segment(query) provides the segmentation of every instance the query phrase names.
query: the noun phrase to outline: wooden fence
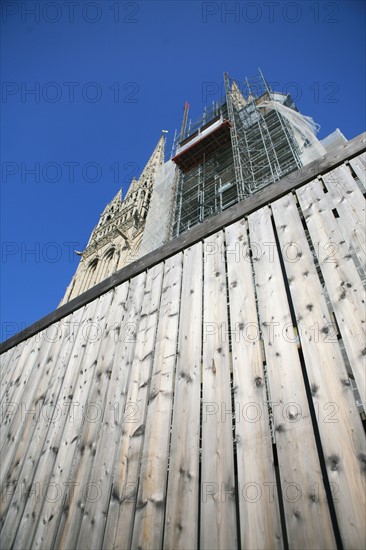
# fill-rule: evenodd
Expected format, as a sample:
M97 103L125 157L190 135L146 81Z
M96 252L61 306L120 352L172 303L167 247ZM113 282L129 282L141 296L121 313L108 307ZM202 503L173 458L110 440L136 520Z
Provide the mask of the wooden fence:
M1 419L1 547L5 549L100 549L177 549L364 548L366 448L360 403L356 403L353 387L358 386L357 398L365 405L365 306L363 285L366 261L364 196L365 140L363 135L301 174L279 183L202 225L98 286L2 346Z

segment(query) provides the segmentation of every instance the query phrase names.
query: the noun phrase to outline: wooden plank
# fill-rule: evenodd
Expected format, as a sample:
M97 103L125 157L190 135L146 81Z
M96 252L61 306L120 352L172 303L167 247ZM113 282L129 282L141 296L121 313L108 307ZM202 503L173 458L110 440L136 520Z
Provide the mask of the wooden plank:
M365 189L366 191L366 153L362 153L349 161L349 163L354 171L358 177L361 183Z
M365 199L352 176L349 169L345 164L327 174L322 177L329 194L326 198L328 203L330 194L333 204L329 205L329 209L335 208L340 216L337 220L339 228L348 247L352 246L364 271L366 271L366 224Z
M105 376L110 379L107 392L103 396L100 387L98 392L102 414L100 432L98 439L95 443L95 458L89 473L89 477L87 482L100 489L100 498L86 501L83 510L82 520L75 546L80 546L86 548L101 548L109 500L115 451L118 445L120 434L120 413L128 375L128 365L125 354L126 350L126 342L133 344L135 339L133 332L135 326L131 321L132 308L128 307L137 296L136 288L134 284L125 283L116 288L116 294L113 301L113 311L108 314L108 334L101 352L101 360L106 362ZM67 535L68 525L70 529L75 530L74 515L71 510L68 514L63 514L63 520L58 531ZM109 355L111 348L115 348L113 354ZM144 274L142 274L142 288L143 286ZM101 378L98 373L97 379Z
M22 346L20 344L12 348L0 356L0 371L1 375L0 382L0 406L2 403L2 401L7 388L7 386L10 381L12 374L15 361L15 357L20 355L20 351L19 351ZM21 344L24 345L24 343Z
M22 402L24 405L24 398L22 399L23 394L27 395L31 389L33 382L32 376L33 368L37 369L37 360L42 349L48 345L45 340L45 331L27 341L15 369L14 375L8 386L3 404L5 407L6 412L2 418L2 428L0 432L0 448L2 453L5 445L10 445L12 436L10 432L14 420L18 429L22 429L20 419L24 412L22 408ZM12 413L15 409L15 415ZM14 436L16 436L16 430Z
M315 408L318 414L317 422L329 478L334 495L334 502L344 548L363 549L366 538L365 519L366 515L365 502L365 480L362 458L366 456L366 449L364 432L335 332L331 338L320 331L314 330L314 327L332 326L329 313L313 259L293 196L287 196L275 202L272 206L281 248L285 250L289 243L296 243L302 254L294 261L285 261L286 275L291 282L290 288L295 310L300 338ZM317 498L315 486L312 498Z
M130 548L136 504L136 497L139 483L141 455L146 423L146 412L148 404L148 396L154 352L163 274L163 264L159 264L151 269L147 274L146 283L136 346L129 379L125 409L125 414L132 409L134 413L132 422L126 417L123 424L123 431L116 463L115 479L120 487L126 486L133 489L133 498L122 498L119 504L118 518L114 525L107 523L106 529L113 528L113 534L106 533L107 539L113 538L113 543L107 546L115 549Z
M123 345L117 350L115 366L112 371L119 377L110 403L117 422L116 429L112 435L113 446L111 449L111 434L105 433L105 445L108 450L108 457L103 456L102 460L106 463L104 475L108 476L104 486L111 488L109 492L103 491L101 504L96 513L95 521L98 526L104 521L99 534L94 529L93 538L93 544L95 548L112 548L114 543L114 537L120 509L120 502L126 498L136 499L136 488L124 484L123 480L119 480L117 466L124 426L124 420L135 422L136 409L134 405L126 407L126 401L131 367L135 353L138 330L141 314L141 308L145 290L146 273L143 273L131 280L128 298L126 304L126 313L128 317L127 336L123 338Z
M55 412L52 408L55 396L59 394L59 388L62 382L73 345L74 322L78 324L83 310L79 310L63 321L64 329L64 343L61 353L54 355L52 362L54 366L52 375L43 404L43 408L33 431L29 430L22 436L21 440L16 442L16 452L13 456L9 468L1 469L1 486L2 490L0 508L1 526L7 517L7 513L11 503L14 508L20 507L18 520L14 518L14 523L16 527L25 505L27 485L32 486L31 482L48 432L50 428L52 420L55 416ZM66 323L70 318L70 324ZM56 402L59 412L59 406Z
M191 550L196 548L198 543L199 483L200 413L201 366L202 338L202 300L203 254L202 243L200 242L184 250L182 290L182 300L180 314L178 349L175 384L171 439L164 539L163 549Z
M80 366L69 364L68 368L77 369L77 381L71 393L73 401L80 404L71 411L64 422L60 422L63 431L56 429L52 435L49 450L42 455L35 476L35 482L45 483L46 481L54 487L66 488L65 483L72 482L73 478L69 475L80 443L80 435L86 422L87 414L84 407L88 405L88 398L98 364L98 354L102 339L100 334L100 330L110 306L113 295L113 290L99 298L93 317L88 317L92 331L87 334L86 330L78 334L78 339L85 345L85 349ZM42 499L35 511L31 502L26 506L21 525L14 543L17 547L22 548L26 546L28 540L32 540L40 522L50 523L46 535L50 531L55 535L58 524L59 511L65 501L61 498ZM28 525L27 517L31 517L31 510L35 512L37 521L33 521ZM43 545L52 548L54 543Z
M8 430L3 430L4 441L1 451L1 466L0 483L4 482L8 474L10 465L14 463L13 458L15 454L19 455L19 451L21 446L25 453L40 416L43 412L43 408L46 397L48 387L51 382L53 374L53 367L63 342L64 322L62 321L47 329L47 334L41 332L39 344L35 341L37 336L32 337L33 345L39 350L28 378L25 384L20 386L23 391L19 396L17 401L11 401L14 409L11 420L8 425ZM68 317L63 321L67 322Z
M138 494L131 547L137 549L141 548L154 550L162 547L166 497L166 487L169 452L170 429L177 345L182 266L182 254L179 253L166 261L164 268L164 274L161 304L159 310L159 317L149 398L149 406L147 412L145 435L142 455ZM182 300L188 300L189 296L184 296Z
M101 485L98 480L93 480L91 476L96 459L96 452L101 458L101 452L105 452L105 447L100 447L100 435L103 418L106 414L107 422L113 420L113 412L105 408L107 403L106 394L109 388L112 375L112 365L115 352L111 353L116 344L116 336L115 329L119 321L123 320L123 315L128 288L128 282L118 290L112 291L105 312L98 322L100 327L99 344L95 357L96 365L89 391L82 403L85 408L83 422L78 431L78 441L70 468L54 473L53 481L61 486L71 481L75 486L72 502L66 504L65 500L52 503L43 509L33 544L33 548L43 548L55 545L70 548L76 548L82 520L87 513L86 508L92 503L99 504L99 499L94 502L95 495L102 495L103 491L108 489ZM49 520L51 516L58 527L57 535L55 539L54 527ZM72 439L74 435L65 433L64 438ZM64 462L68 459L60 456L60 461Z
M55 405L51 421L43 415L37 429L37 435L31 443L26 459L22 459L22 465L18 483L26 486L26 493L29 487L31 491L24 499L24 493L15 493L5 520L2 532L6 548L12 540L15 547L24 548L30 544L44 505L46 500L43 491L47 492L48 484L52 482L52 474L60 469L68 470L71 464L67 461L63 463L58 460L59 452L64 453L64 447L68 449L69 457L73 454L76 445L78 430L81 423L83 414L80 405L71 407L71 403L83 403L80 399L87 388L87 383L90 379L90 375L95 365L89 362L93 344L85 334L85 328L88 324L97 320L96 314L101 311L106 301L106 295L100 299L86 307L76 338L72 340L72 350L71 361L69 355L69 342L65 341L66 355L60 360L66 362L64 376L60 379L61 383L55 389L54 395L50 395L50 402ZM74 437L68 440L63 437L64 430L68 430L71 424L74 428ZM66 491L65 487L61 487L62 491Z
M268 206L249 216L250 240L253 256L260 322L264 343L270 395L272 406L278 459L289 548L309 549L318 548L334 548L335 544L329 511L325 499L325 494L319 460L294 330L271 220L271 216ZM319 500L315 502L307 496L315 483L319 490Z
M40 331L118 285L159 263L178 252L196 243L229 224L241 219L245 216L263 206L312 180L317 175L322 174L355 157L365 150L366 134L363 133L347 143L334 148L330 153L308 164L297 171L287 176L280 181L268 186L254 195L216 215L163 245L163 246L128 265L78 297L57 309L37 322L0 345L0 353L4 352L25 339Z
M26 340L23 344L23 346L19 346L19 352L14 358L11 364L12 368L9 379L4 381L2 400L1 404L9 403L13 400L15 395L22 391L28 370L27 369L31 368L35 359L38 350L34 345L34 339L30 340ZM4 425L8 424L8 419L6 415L2 420ZM37 341L41 340L38 334Z
M241 548L263 549L283 547L277 492L272 489L276 484L265 381L254 289L253 275L249 255L249 245L247 233L247 222L243 220L227 227L225 231L226 238L230 313L230 324L232 336L232 351L235 410L235 436L237 443L237 460L239 493Z
M223 232L219 232L204 241L204 298L203 321L203 369L202 434L201 492L200 513L200 540L201 548L234 549L238 547L238 539L236 519L236 511L231 400L229 347L227 338L223 336L223 330L228 330L225 262L222 254L224 243Z
M1 376L0 396L0 400L2 415L5 414L6 407L4 401L9 401L9 394L10 390L9 387L13 387L14 382L20 373L16 375L15 369L19 366L19 361L23 350L26 345L26 339L19 344L13 348L9 349L5 354L1 355L1 359L8 357L7 366L2 367Z
M366 405L366 379L364 358L366 349L365 332L365 293L358 273L353 262L347 246L340 232L322 189L319 181L314 181L297 192L313 244L318 243L315 250L324 279L327 291L334 311L363 404Z

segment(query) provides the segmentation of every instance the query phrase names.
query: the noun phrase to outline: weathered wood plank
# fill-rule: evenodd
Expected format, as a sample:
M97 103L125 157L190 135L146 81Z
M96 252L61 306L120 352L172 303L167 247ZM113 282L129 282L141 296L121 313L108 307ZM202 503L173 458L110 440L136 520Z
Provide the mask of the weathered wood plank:
M17 360L20 355L21 348L25 345L25 341L10 349L8 353L0 354L0 371L1 375L0 380L0 405L2 406L3 397L6 392L7 387L11 379L13 373L15 361Z
M126 414L131 406L134 413L131 421L128 417L124 420L122 437L117 459L115 477L120 487L127 486L133 489L133 498L123 498L120 502L117 521L114 527L113 542L110 546L115 549L130 548L133 526L133 522L136 506L136 498L139 482L141 453L144 437L146 417L146 411L148 404L148 394L151 378L151 372L153 360L163 273L163 264L161 263L150 270L147 274L146 283L135 352L131 368L125 408ZM107 523L107 530L111 526Z
M48 387L52 379L53 373L53 367L62 345L64 336L63 331L64 327L62 325L67 322L67 318L47 329L47 334L41 333L40 345L35 341L36 337L32 337L33 345L39 350L28 378L24 384L21 384L22 393L18 396L18 401L13 400L11 405L15 408L11 420L8 424L8 430L4 430L4 441L1 451L1 466L0 483L4 482L9 472L10 465L15 462L13 460L14 455L19 453L21 447L25 452L41 414L45 414L43 409Z
M366 191L366 153L363 153L350 160L349 163L359 179Z
M319 243L315 249L328 293L334 311L363 404L366 405L366 391L365 354L366 347L365 334L365 294L360 278L343 237L330 210L319 181L315 181L299 190L298 196L313 243Z
M15 405L11 405L11 398L12 394L15 390L16 386L20 384L21 369L23 364L26 359L28 351L31 347L31 343L26 340L21 343L1 356L3 358L9 356L8 366L5 372L2 372L1 381L1 401L0 399L1 407L1 425L4 426L9 423L9 415L13 414L16 409Z
M52 377L49 383L40 416L33 431L29 431L15 444L16 452L13 456L9 468L1 471L2 478L1 483L2 492L0 505L1 527L5 521L10 505L16 509L20 507L18 520L14 518L15 526L20 520L20 516L24 508L27 495L26 491L28 487L32 487L32 481L37 464L39 460L41 451L54 418L58 420L59 406L55 399L59 392L73 346L74 338L74 322L78 323L81 317L82 310L79 310L63 321L64 329L64 340L61 352L53 357L53 370ZM38 491L38 496L40 499L40 487L34 484L33 488ZM70 318L70 324L66 323ZM57 407L57 413L53 408Z
M317 449L293 326L269 209L266 207L249 216L250 239L253 255L260 321L263 337L274 423L279 467L288 540L290 548L307 549L335 548L333 532L329 511L325 499L325 493ZM315 483L319 489L319 500L315 502L307 496Z
M365 522L366 513L365 504L365 481L362 458L366 456L366 449L364 432L335 332L331 331L332 337L322 332L321 327L332 327L328 310L321 286L293 196L287 196L275 202L272 206L280 243L283 249L292 241L301 251L301 256L297 257L296 262L290 261L285 262L285 267L288 278L296 315L301 343L315 407L318 415L317 422L329 478L333 492L336 511L344 548L363 548L366 539ZM315 485L314 493L309 495L315 502L318 497Z
M201 496L200 511L200 534L201 548L236 549L238 544L234 469L231 396L229 347L228 340L223 331L228 331L228 325L225 263L222 259L222 250L224 245L223 232L219 232L204 241L204 298L203 321L203 375L202 430Z
M0 345L0 353L3 353L18 343L57 321L111 289L184 249L203 239L229 224L241 219L246 215L279 198L310 181L315 177L330 170L365 151L366 136L364 132L347 143L334 148L330 153L312 162L284 178L280 181L268 186L254 195L218 214L189 230L173 240L168 242L158 249L146 255L125 267L78 297L54 311L39 321Z
M110 402L116 422L116 429L113 433L113 447L108 454L110 458L104 457L107 481L104 485L110 489L109 493L103 492L101 502L101 507L97 507L95 521L98 526L104 522L99 534L94 530L93 543L97 548L102 547L107 549L113 548L115 532L117 526L121 502L125 499L136 499L137 492L135 487L126 485L123 479L118 479L118 458L124 431L124 420L132 422L136 420L136 408L133 404L126 407L126 401L131 367L134 358L136 345L138 340L138 330L141 313L141 308L145 291L146 273L142 273L130 281L129 293L126 305L126 313L128 320L126 335L123 339L123 345L116 355L116 362L113 372L118 376L114 394ZM109 451L110 443L110 435L106 430L105 435L105 446Z
M33 540L40 523L42 532L46 531L44 547L52 548L58 525L58 519L63 507L67 484L74 481L72 475L72 466L80 444L80 438L89 413L87 407L91 388L97 367L98 354L101 343L100 331L111 302L113 290L100 298L95 305L95 311L92 317L88 317L83 332L78 332L77 340L81 341L81 347L85 350L80 363L71 361L68 365L68 369L76 370L77 376L75 386L70 385L68 398L78 405L69 410L64 422L60 420L60 429L53 430L49 448L41 457L35 476L35 480L43 483L47 482L53 486L62 488L64 492L56 499L44 499L36 512L37 521L28 523L24 520L33 508L31 503L26 508L22 520L21 527L18 532L14 543L21 548L26 546L28 540ZM63 400L67 396L63 395Z
M272 491L276 484L265 381L254 290L253 276L249 254L249 247L246 221L241 221L225 228L227 252L228 277L230 308L230 323L232 338L232 352L235 413L235 435L237 443L238 491L239 497L241 540L241 547L257 549L283 548L277 491Z
M89 473L89 478L87 482L97 489L99 498L86 501L76 546L83 548L101 548L108 507L113 470L113 462L120 435L121 413L121 406L124 397L129 367L125 356L126 348L126 341L133 344L135 339L133 332L136 328L135 324L131 323L132 305L132 300L137 299L136 289L134 284L125 283L116 288L116 294L113 301L112 319L108 314L108 333L101 351L101 360L104 365L103 375L110 379L106 393L102 394L101 388L99 388L97 398L101 408L100 429L98 439L95 443L95 457ZM59 531L67 533L68 523L75 529L73 514L69 513L67 517L63 516ZM96 386L100 377L100 369L98 370ZM114 347L114 353L110 353Z
M19 347L19 351L11 362L12 371L10 374L9 379L4 381L2 400L1 405L3 406L16 400L25 385L29 371L32 367L36 358L40 345L36 346L34 342L37 340L40 344L40 335L38 335L33 338L25 341L23 345ZM3 426L7 425L9 421L9 417L6 413L2 419ZM4 407L4 411L6 411L6 407Z
M353 178L347 165L343 165L325 175L322 178L329 192L325 198L329 201L329 194L334 204L329 204L329 210L335 208L339 215L338 222L338 226L348 246L352 245L355 252L364 271L366 271L366 224L365 199Z
M77 437L67 440L63 436L64 430L68 430L72 423L76 436L82 420L82 411L80 406L70 406L74 402L82 403L74 395L79 391L83 392L86 388L84 381L90 380L90 372L95 366L89 362L92 343L86 340L84 329L87 324L96 320L94 313L99 310L106 301L105 296L86 307L83 313L83 317L75 338L70 339L72 343L71 362L69 355L69 341L65 341L66 353L61 359L61 366L65 361L65 371L60 383L49 400L55 405L51 422L47 416L42 418L37 429L37 436L32 441L25 460L23 459L19 482L32 490L28 497L24 499L23 495L16 494L7 513L2 533L6 542L5 548L15 535L14 546L20 548L25 548L30 545L46 499L43 490L47 492L48 484L52 482L52 474L61 469L67 471L70 466L69 462L64 463L58 460L59 452L64 453L64 446L72 455L76 445ZM60 490L65 491L68 487L62 486Z
M176 371L171 439L164 539L164 549L190 550L197 548L198 541L199 481L200 413L201 367L202 339L202 299L203 255L202 242L184 250L182 290L182 300L180 314L178 350Z
M165 261L163 286L159 317L150 390L143 450L142 455L138 494L131 547L138 549L144 548L154 550L162 547L163 532L166 498L166 488L169 451L170 429L177 345L182 266L182 254L180 253Z
M96 367L92 376L89 392L82 403L84 415L83 421L78 432L78 441L70 467L68 471L57 472L53 479L60 485L71 482L74 484L73 499L68 505L63 501L51 504L43 509L41 520L38 525L33 544L33 548L45 548L53 545L70 548L76 548L80 532L80 525L87 512L88 504L95 499L96 494L101 497L105 487L90 477L96 460L96 453L104 451L99 442L102 420L105 413L109 416L109 420L113 419L113 412L106 410L106 392L110 384L112 364L114 355L111 351L116 346L115 329L123 314L128 287L128 283L119 288L119 293L115 290L111 292L104 315L98 321L98 332L95 337L98 341L99 347L95 353ZM56 539L54 527L48 519L53 517L58 528ZM67 439L71 438L72 434L68 435L64 434Z

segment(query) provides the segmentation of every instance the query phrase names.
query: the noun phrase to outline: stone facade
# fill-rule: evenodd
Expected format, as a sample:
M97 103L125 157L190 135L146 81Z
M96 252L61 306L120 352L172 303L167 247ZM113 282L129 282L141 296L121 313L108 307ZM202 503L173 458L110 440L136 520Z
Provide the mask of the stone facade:
M165 137L163 133L152 155L138 180L134 178L123 201L120 189L111 202L106 206L97 225L92 232L86 248L81 254L81 259L75 274L60 304L63 305L103 280L115 272L138 258L153 188L158 170L164 163Z

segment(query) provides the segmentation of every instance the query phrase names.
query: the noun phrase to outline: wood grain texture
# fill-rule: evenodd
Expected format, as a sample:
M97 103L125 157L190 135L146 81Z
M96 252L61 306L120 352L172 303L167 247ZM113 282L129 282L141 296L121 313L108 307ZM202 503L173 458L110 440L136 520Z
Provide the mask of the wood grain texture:
M354 158L349 160L349 163L359 179L362 185L366 192L366 153L363 153Z
M365 481L361 456L366 456L364 431L334 329L327 334L316 329L325 326L332 327L329 313L316 270L312 254L305 235L293 196L287 196L275 202L272 206L278 232L280 244L283 249L290 243L295 243L302 252L296 262L286 261L285 266L297 319L301 345L311 388L324 455L343 543L345 548L363 548L366 539L365 522ZM309 495L315 502L318 497L315 485ZM286 224L281 223L286 219Z
M190 550L197 547L199 531L198 516L200 492L199 487L200 411L201 365L202 341L202 298L203 256L202 243L198 243L184 251L182 287L182 299L180 313L178 345L170 451L165 526L163 547L167 550L173 549Z
M132 548L156 549L162 547L163 532L166 500L166 489L169 449L171 415L173 402L173 390L174 386L180 300L182 265L182 255L180 253L165 261L163 285L150 388L143 448L142 453L136 511L134 521L132 543Z
M25 504L27 491L33 485L34 491L38 490L36 497L40 498L40 486L34 485L32 481L41 453L46 438L61 418L63 404L57 399L72 351L77 330L84 309L80 309L62 322L62 347L58 353L54 353L44 370L44 377L48 382L48 386L42 399L40 408L36 409L37 413L28 417L31 421L19 440L13 441L14 451L9 453L11 459L7 468L3 460L8 461L8 455L2 455L2 463L5 467L0 469L1 477L2 496L0 505L1 515L1 527L4 523L11 504L15 509L19 508L18 522Z
M321 177L328 191L326 199L328 204L328 207L334 214L340 216L336 220L343 237L350 250L354 250L364 272L366 272L366 222L365 201L364 197L352 176L348 166L343 165Z
M326 289L332 305L344 343L345 347L360 394L364 407L366 403L366 379L365 364L366 342L366 328L365 291L354 263L334 217L328 206L327 198L322 189L319 181L314 181L300 189L298 193L299 199L313 243L319 243L315 248L321 270L324 278Z
M284 495L283 501L288 539L291 548L334 548L335 544L330 516L326 501L319 459L313 430L297 344L277 248L269 208L265 207L248 217L255 274L261 330L263 335L268 377L273 414L282 491ZM319 498L316 503L307 496L315 483L319 490Z
M222 230L204 241L204 283L202 381L202 461L201 465L200 538L201 548L234 549L238 547L238 537L236 517L236 506L233 447L232 413L229 351L228 332L227 296L225 260L223 255L224 237Z
M103 548L113 548L121 507L124 501L132 499L135 503L137 496L136 486L126 484L123 474L122 466L119 462L121 448L124 444L125 430L125 422L132 422L136 425L136 409L135 404L127 405L127 397L132 365L138 340L139 325L142 313L141 309L145 291L146 273L142 273L130 281L129 293L126 305L126 320L128 317L128 330L124 332L123 345L118 351L116 358L116 367L118 371L118 382L115 386L114 400L111 404L116 421L115 448L110 454L111 482L109 494L103 492L102 509L98 508L99 514L106 514L104 532L100 533ZM123 538L123 543L128 544Z
M229 226L225 230L227 251L228 277L232 342L233 379L235 411L235 432L237 455L241 540L241 547L263 549L283 547L277 491L272 491L276 484L264 370L256 307L253 276L249 253L249 246L246 221L241 221Z
M37 466L33 481L33 485L38 483L40 487L47 487L47 492L42 494L42 498L28 501L23 514L21 524L14 542L16 548L25 548L34 537L37 528L41 522L44 532L44 547L52 547L55 543L60 514L67 514L68 506L63 506L67 494L66 490L71 488L67 484L73 481L72 470L73 462L78 452L80 436L83 431L83 426L87 421L86 407L97 364L98 351L102 340L98 335L97 326L103 322L111 300L111 293L107 293L98 299L93 305L96 309L89 315L86 310L82 330L78 332L74 343L77 347L75 360L68 363L65 377L63 383L62 394L58 398L58 403L63 413L60 419L52 426L50 438L46 440ZM81 403L84 407L72 404ZM34 513L36 521L31 520ZM63 408L63 401L68 404Z
M136 345L131 367L125 407L125 413L122 436L117 458L116 471L116 478L120 487L127 486L133 491L133 498L125 498L121 500L118 512L118 517L114 527L112 547L116 549L126 549L131 547L132 532L140 477L140 463L146 425L146 410L148 406L148 399L155 345L163 278L163 264L159 264L151 269L147 274Z
M109 390L112 372L111 368L117 347L115 328L123 321L123 315L126 297L128 290L128 284L124 284L120 288L109 293L105 311L100 314L98 321L98 333L94 336L97 340L92 361L94 365L91 382L88 389L85 383L85 391L83 402L83 420L78 432L78 439L67 480L64 480L64 473L61 473L58 483L70 482L74 484L73 498L64 514L63 507L58 504L51 510L46 511L57 519L58 529L54 545L73 549L78 547L78 542L84 533L83 524L88 526L88 536L92 537L97 526L92 513L92 505L98 503L103 496L103 492L108 491L108 485L101 485L98 478L93 477L95 467L102 465L101 455L103 448L100 442L100 436L102 431L103 419L107 418L106 422L112 421L113 416L110 410L106 409L108 401L106 395ZM52 545L52 531L49 527L48 515L39 524L35 540L38 547ZM99 462L97 462L97 450Z
M4 397L7 391L7 388L11 381L12 377L14 373L14 367L20 355L22 347L24 346L26 341L24 341L10 349L8 353L0 355L0 371L1 375L0 384L0 405L2 406ZM4 414L4 409L2 408L2 414Z

